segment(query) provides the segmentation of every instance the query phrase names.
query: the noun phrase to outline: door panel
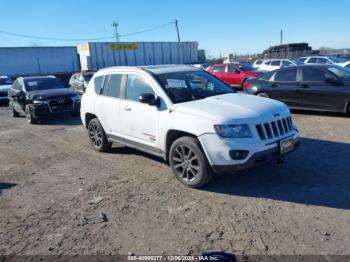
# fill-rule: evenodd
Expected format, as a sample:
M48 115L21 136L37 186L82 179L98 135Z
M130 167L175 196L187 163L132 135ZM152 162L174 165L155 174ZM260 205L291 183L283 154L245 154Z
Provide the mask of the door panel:
M127 78L125 90L124 99L121 101L120 110L122 125L121 133L126 137L134 141L144 143L152 146L156 145L158 137L157 136L159 113L157 106L145 104L138 101L139 96L144 93L151 93L155 94L154 90L147 80L142 76L129 74Z

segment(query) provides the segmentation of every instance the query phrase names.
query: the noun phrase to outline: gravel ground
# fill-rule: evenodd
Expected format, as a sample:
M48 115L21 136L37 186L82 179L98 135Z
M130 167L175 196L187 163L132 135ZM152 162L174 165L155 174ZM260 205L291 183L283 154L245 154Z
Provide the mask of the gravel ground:
M298 151L287 156L283 165L271 163L233 175L218 176L211 184L200 190L190 189L180 184L172 174L170 168L160 159L117 145L108 153L96 153L90 145L85 131L78 118L63 118L45 121L41 124L30 126L24 118L10 118L6 106L1 106L0 114L0 254L50 255L111 254L195 254L204 250L222 250L239 254L350 254L350 118L341 115L293 113L293 117L301 130L302 144ZM105 214L108 221L100 217L101 211Z

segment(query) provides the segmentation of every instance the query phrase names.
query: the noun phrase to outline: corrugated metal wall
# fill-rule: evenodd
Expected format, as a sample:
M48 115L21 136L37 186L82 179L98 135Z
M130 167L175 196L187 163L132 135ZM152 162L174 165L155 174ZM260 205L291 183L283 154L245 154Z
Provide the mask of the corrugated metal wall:
M54 74L72 73L80 70L79 62L76 47L7 47L3 48L0 48L0 75L17 76L39 75Z
M88 43L89 49L89 54L80 53L81 65L88 65L88 68L81 68L84 70L91 70L96 71L102 68L121 65L128 66L167 64L183 64L196 63L198 60L198 42L125 42L121 43Z

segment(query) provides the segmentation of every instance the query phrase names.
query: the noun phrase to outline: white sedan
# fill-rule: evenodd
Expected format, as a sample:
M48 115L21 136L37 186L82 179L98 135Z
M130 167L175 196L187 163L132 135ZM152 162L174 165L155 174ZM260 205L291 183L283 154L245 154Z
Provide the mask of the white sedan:
M0 76L0 101L7 100L8 100L8 91L11 87L12 83L12 81L9 77L5 76Z

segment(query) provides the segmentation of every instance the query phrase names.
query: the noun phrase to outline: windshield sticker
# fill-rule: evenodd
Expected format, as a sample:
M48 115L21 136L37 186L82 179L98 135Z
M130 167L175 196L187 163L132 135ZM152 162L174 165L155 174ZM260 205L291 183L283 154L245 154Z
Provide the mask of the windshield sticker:
M38 85L38 82L36 81L28 81L27 84L29 86L34 86Z
M167 79L167 83L170 88L187 88L187 86L185 80L177 79Z

